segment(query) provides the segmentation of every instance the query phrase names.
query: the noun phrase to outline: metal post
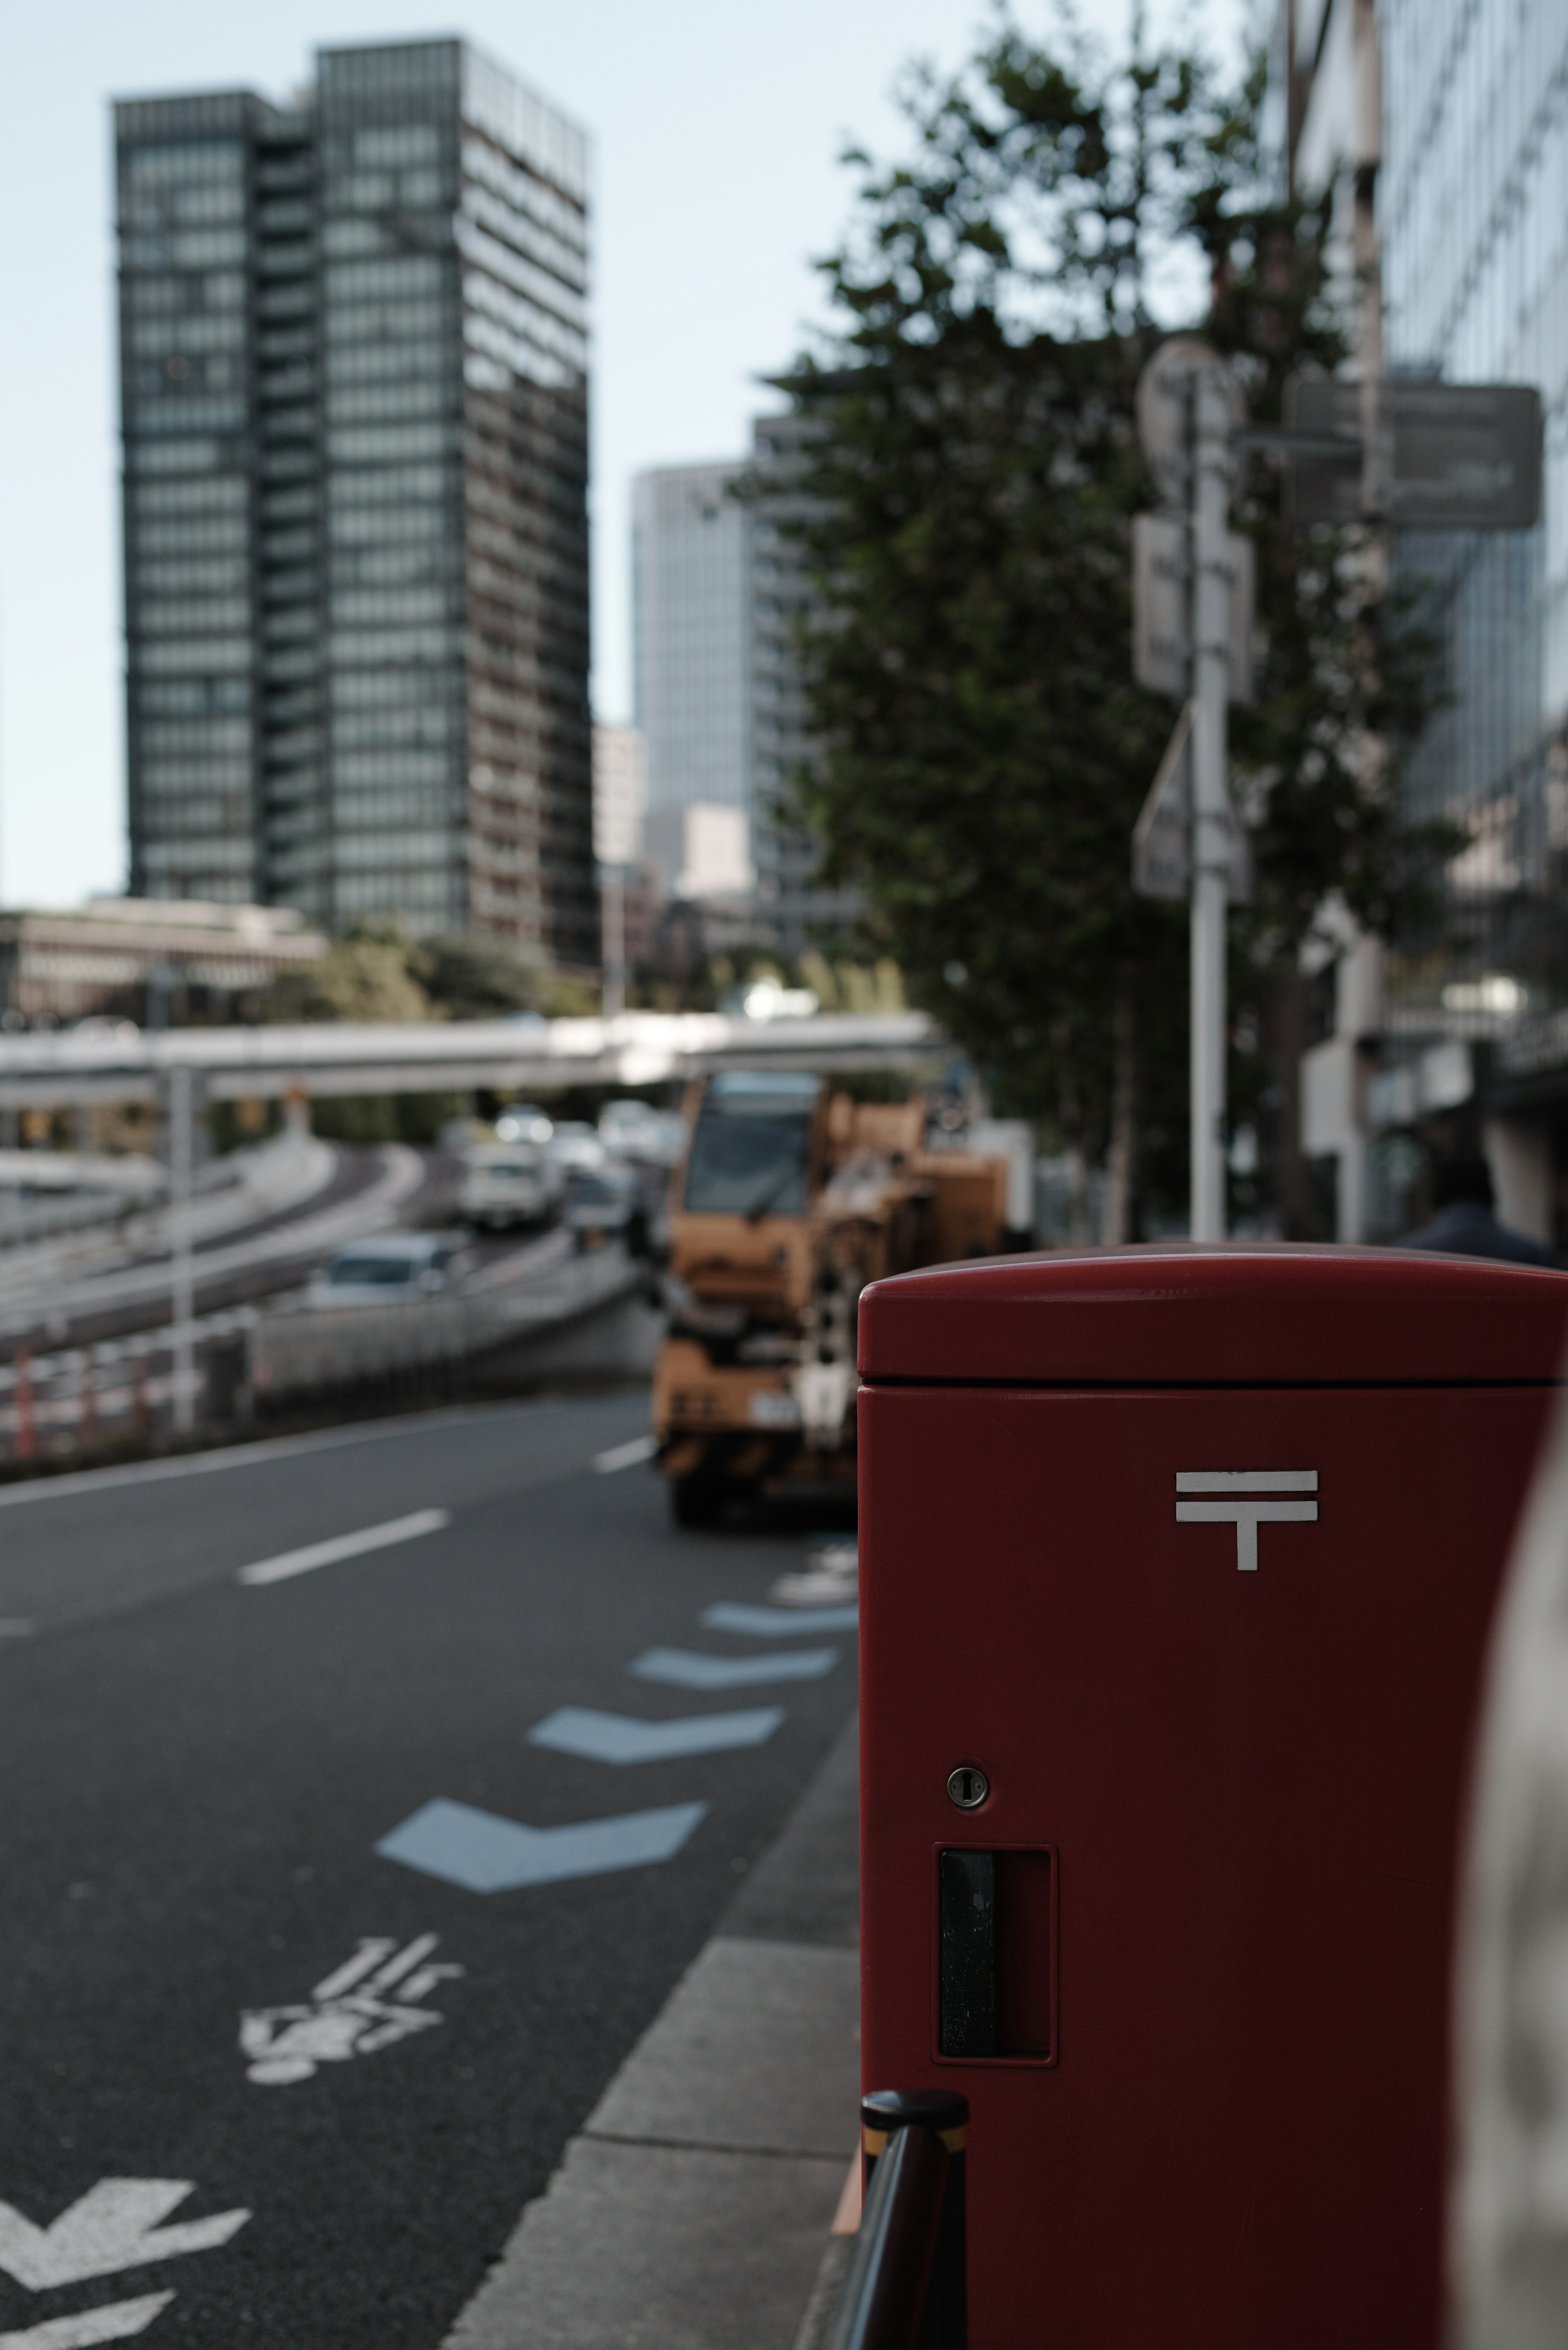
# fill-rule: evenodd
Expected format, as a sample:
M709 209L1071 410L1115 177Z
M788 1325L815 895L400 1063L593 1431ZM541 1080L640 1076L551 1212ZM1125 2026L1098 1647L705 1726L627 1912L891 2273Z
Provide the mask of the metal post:
M192 1072L188 1064L174 1063L169 1070L169 1154L173 1378L172 1422L177 1432L190 1433L194 1425L193 1300L193 1272L190 1215L193 1153Z
M1193 379L1192 550L1193 816L1190 942L1190 1233L1195 1242L1221 1242L1226 1230L1226 940L1229 804L1227 778L1227 716L1230 629L1227 549L1230 405L1219 361L1198 367Z
M627 969L625 949L625 871L619 865L605 868L601 889L604 936L603 948L605 965L602 1002L603 1015L607 1018L618 1016L625 1009Z

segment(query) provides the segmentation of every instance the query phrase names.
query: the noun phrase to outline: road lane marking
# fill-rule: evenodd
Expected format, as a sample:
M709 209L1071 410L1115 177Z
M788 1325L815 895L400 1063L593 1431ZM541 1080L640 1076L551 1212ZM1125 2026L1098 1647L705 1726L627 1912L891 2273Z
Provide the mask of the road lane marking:
M804 1633L856 1629L858 1620L857 1604L805 1608L779 1607L719 1602L704 1610L700 1620L705 1627L758 1637L775 1637Z
M772 1707L655 1722L576 1707L564 1707L527 1731L528 1742L580 1757L621 1765L757 1745L766 1741L785 1719L783 1708Z
M437 1798L421 1807L376 1845L379 1856L477 1893L505 1891L643 1866L672 1858L680 1852L710 1807L701 1801L539 1830L457 1802Z
M235 1580L245 1586L267 1586L340 1561L390 1546L443 1529L452 1523L449 1511L432 1508L265 1559L240 1568Z
M695 1690L715 1690L764 1683L772 1680L816 1679L830 1671L837 1661L837 1651L832 1648L787 1651L745 1658L727 1658L655 1646L628 1666L628 1672L642 1679Z
M652 1435L645 1435L595 1455L590 1465L595 1472L604 1474L613 1473L652 1459L658 1449L657 1440Z
M426 1933L400 1950L389 1937L362 1939L356 1954L313 1989L309 2003L243 2012L238 2045L249 2060L246 2077L260 2085L287 2085L311 2077L321 2064L368 2055L444 2022L440 2012L415 2005L441 1980L461 1976L465 1970L456 1964L427 1962L440 1938ZM387 1997L396 1988L396 2002Z
M0 1638L22 1638L31 1636L36 1628L35 1620L19 1617L0 1617Z
M0 2334L0 2350L88 2350L88 2345L125 2339L140 2334L175 2296L171 2289L47 2321L26 2329Z
M236 2209L199 2220L163 2227L157 2224L194 2189L192 2181L109 2178L100 2180L46 2229L27 2220L11 2206L0 2200L0 2266L28 2291L42 2291L224 2244L252 2216L247 2209Z

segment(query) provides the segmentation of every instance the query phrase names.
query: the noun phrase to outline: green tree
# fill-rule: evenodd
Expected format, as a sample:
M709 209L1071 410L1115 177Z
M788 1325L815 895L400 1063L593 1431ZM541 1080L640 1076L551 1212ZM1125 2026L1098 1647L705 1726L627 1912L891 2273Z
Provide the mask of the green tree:
M1134 428L1137 380L1156 342L1151 286L1182 287L1210 338L1234 357L1255 412L1277 419L1282 377L1301 365L1334 366L1344 347L1325 294L1326 207L1261 201L1257 76L1232 88L1190 55L1142 52L1109 68L1071 34L1036 44L1008 20L954 80L916 72L905 90L913 151L891 169L855 157L863 175L849 238L825 265L839 326L832 347L790 379L795 399L820 421L804 484L821 619L800 638L820 755L795 782L798 811L825 839L826 875L865 889L873 938L1016 1108L1044 1117L1081 1161L1108 1160L1114 1227L1127 1227L1139 1128L1147 1174L1179 1205L1185 1153L1186 920L1131 894L1128 837L1175 716L1131 681L1130 522L1153 497ZM1259 536L1266 654L1260 705L1235 732L1257 804L1258 905L1239 932L1238 998L1273 1001L1323 901L1337 891L1361 920L1386 930L1418 879L1423 843L1400 825L1387 743L1417 717L1421 693L1365 555L1344 533L1293 538L1280 519L1278 478L1258 464L1239 485L1240 521Z
M264 1017L275 1021L419 1022L432 1017L431 1000L410 967L411 944L400 925L392 921L359 920L332 940L323 956L303 972L284 974L273 983L263 1002Z

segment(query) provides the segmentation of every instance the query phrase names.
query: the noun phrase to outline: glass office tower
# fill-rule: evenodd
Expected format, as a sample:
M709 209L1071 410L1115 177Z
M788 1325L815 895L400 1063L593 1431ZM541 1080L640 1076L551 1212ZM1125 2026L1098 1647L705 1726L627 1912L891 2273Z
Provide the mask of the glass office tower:
M587 149L581 131L464 42L442 41L318 52L315 87L291 109L243 92L124 101L116 108L119 224L131 889L139 894L290 903L326 925L389 914L415 931L463 928L491 933L543 960L590 967L598 961L587 682Z
M1568 798L1563 745L1568 702L1568 12L1559 0L1475 7L1472 0L1381 0L1385 144L1377 199L1389 366L1459 383L1501 381L1539 386L1547 417L1544 524L1533 533L1407 535L1400 562L1435 585L1451 698L1428 726L1407 777L1413 810L1459 821L1470 843L1451 870L1445 966L1430 970L1449 1006L1493 1014L1568 1002L1563 889L1568 877Z

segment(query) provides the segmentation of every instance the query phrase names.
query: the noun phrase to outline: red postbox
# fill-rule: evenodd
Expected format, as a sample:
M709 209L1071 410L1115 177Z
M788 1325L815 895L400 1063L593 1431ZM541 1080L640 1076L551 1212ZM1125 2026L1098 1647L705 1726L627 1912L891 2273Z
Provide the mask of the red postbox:
M947 1266L874 1284L860 1305L864 2059L867 2088L956 2087L970 2099L970 2337L975 2350L1434 2350L1439 2333L1451 1917L1466 1757L1491 1607L1564 1347L1568 1276L1431 1255L1282 1249L1133 1250Z

